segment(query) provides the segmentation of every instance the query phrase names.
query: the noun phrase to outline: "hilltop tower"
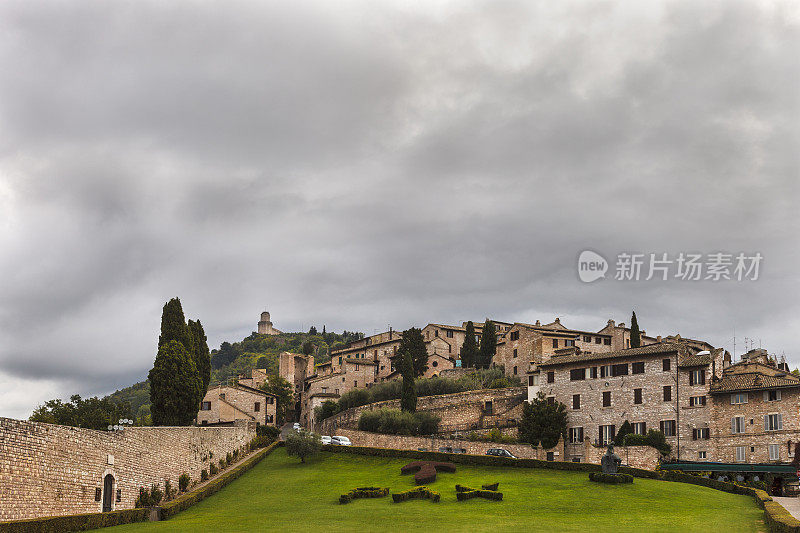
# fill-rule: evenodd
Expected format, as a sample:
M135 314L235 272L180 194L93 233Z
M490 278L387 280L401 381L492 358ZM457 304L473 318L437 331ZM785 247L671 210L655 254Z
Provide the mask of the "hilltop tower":
M258 327L257 331L259 334L274 335L280 334L281 332L273 327L273 324L270 320L270 313L266 311L261 313L261 319L258 323Z

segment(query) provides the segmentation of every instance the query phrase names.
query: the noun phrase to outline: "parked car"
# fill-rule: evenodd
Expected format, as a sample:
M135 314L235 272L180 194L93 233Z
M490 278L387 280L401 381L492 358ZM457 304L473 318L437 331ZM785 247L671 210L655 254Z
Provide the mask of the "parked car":
M327 445L331 444L332 438L333 437L329 436L324 435L320 437L323 445Z
M438 451L442 453L455 453L466 454L467 450L463 448L453 448L449 446L445 447L440 447Z
M344 436L333 436L332 435L330 444L333 445L348 446L352 446L352 444L349 438Z
M486 455L496 456L498 457L517 458L512 453L507 450L500 448L492 448L486 451Z

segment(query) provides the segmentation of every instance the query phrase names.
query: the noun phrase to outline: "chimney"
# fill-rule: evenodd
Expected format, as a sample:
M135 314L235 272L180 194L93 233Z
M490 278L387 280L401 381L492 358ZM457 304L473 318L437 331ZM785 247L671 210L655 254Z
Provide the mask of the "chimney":
M656 341L659 343L663 342L662 341L662 337L660 335L656 337Z
M615 327L615 321L611 319L609 319L607 323L608 326L611 327Z
M540 320L537 320L535 324L535 326L541 326Z
M392 340L393 330L391 326L390 325L389 332L389 340Z
M560 324L560 318L558 317L556 317L554 321L554 323L559 324L560 326L561 322Z

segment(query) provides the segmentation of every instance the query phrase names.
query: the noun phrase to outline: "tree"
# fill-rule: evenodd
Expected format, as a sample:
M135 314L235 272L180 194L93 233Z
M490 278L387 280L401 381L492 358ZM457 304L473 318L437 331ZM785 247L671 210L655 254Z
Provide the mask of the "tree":
M402 411L413 413L416 411L417 399L415 384L415 374L411 350L406 350L402 355L401 367L400 370L402 377L402 384L401 407Z
M560 436L566 438L567 422L567 410L565 405L559 402L549 402L542 391L531 403L524 403L522 418L519 429L520 439L534 445L540 444L545 448L552 448L557 444Z
M118 403L106 397L101 399L97 397L83 399L78 395L72 395L69 402L63 402L59 399L49 400L35 409L28 420L35 422L41 422L101 430L106 430L107 426L117 424L120 419L127 418L133 418L129 402Z
M631 321L630 346L632 348L637 348L641 346L641 336L639 327L635 311L633 311Z
M170 341L175 340L181 343L189 354L194 354L194 348L190 330L186 323L180 300L176 297L168 301L164 306L162 311L161 328L161 332L158 344L159 348Z
M478 346L474 329L474 325L472 321L468 321L466 327L465 338L461 348L461 356L462 367L468 368L475 366L479 355Z
M492 321L487 320L483 328L480 346L479 361L476 365L485 368L489 368L496 352L496 345L497 341L496 336L496 330Z
M212 358L211 363L213 369L218 369L231 363L238 358L241 352L240 348L226 341L221 344L219 349Z
M323 325L322 335L325 336L326 334L326 325Z
M270 361L270 359L266 356L262 356L257 360L255 368L260 369L269 369Z
M428 354L420 328L411 328L403 332L401 341L398 350L398 357L403 358L405 353L410 353L413 365L414 377L422 376L428 368Z
M320 451L322 445L320 437L318 434L301 431L293 431L287 436L285 444L288 456L295 456L300 458L302 463L305 463L307 458L311 457Z
M183 345L175 340L171 340L159 348L153 367L149 373L151 405L151 412L153 424L158 426L169 425L179 426L190 425L197 415L200 384L197 369L192 358Z
M315 326L311 326L309 331L309 335L317 335L317 330Z
M266 383L262 386L262 390L276 396L276 419L277 424L281 425L287 421L289 413L293 410L294 396L294 388L292 384L283 378L276 374L271 374L268 378Z
M313 353L314 349L313 343L310 341L305 341L302 346L302 350L301 350L304 355L310 355Z
M315 409L315 417L317 422L320 422L327 418L336 414L339 412L339 406L337 402L332 400L326 400L323 404Z
M625 420L619 429L615 436L614 441L615 445L620 446L624 446L626 436L633 433L633 429L631 425L628 420Z
M197 367L201 382L201 400L208 388L211 376L211 365L209 348L207 342L207 338L200 320L195 321L189 320L188 325L192 338L194 346L194 362Z

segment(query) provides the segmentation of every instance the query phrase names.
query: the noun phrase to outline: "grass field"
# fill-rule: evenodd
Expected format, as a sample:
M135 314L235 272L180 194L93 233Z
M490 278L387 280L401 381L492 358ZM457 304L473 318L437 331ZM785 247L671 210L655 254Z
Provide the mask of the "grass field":
M213 531L230 532L269 531L334 532L409 531L469 531L497 533L511 531L655 531L740 532L765 531L761 511L750 497L730 494L698 486L635 478L633 485L605 485L589 482L587 473L457 465L457 473L440 473L431 488L441 493L441 503L419 500L395 504L390 497L355 501L345 505L338 504L338 496L357 486L389 486L392 493L413 487L413 475L400 475L400 467L411 460L366 457L344 454L324 453L305 465L287 455L280 447L250 471L217 494L167 521L126 525L108 529L109 533ZM457 503L454 488L455 483L474 487L498 481L505 501L493 502L480 499Z

